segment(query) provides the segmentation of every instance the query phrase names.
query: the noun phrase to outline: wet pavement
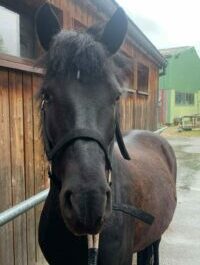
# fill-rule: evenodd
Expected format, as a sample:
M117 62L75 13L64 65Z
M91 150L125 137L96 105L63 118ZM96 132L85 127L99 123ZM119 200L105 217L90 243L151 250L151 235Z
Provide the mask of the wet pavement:
M160 249L160 258L161 260L160 265L200 265L200 138L174 138L168 139L175 151L177 157L178 163L177 190L178 201L176 211L172 222L170 226L163 236L162 239Z
M174 149L176 154L178 166L177 179L177 195L178 199L177 206L173 220L168 229L163 235L160 246L160 265L200 265L200 137L191 138L187 137L188 138L179 137L181 138L170 138L168 140ZM137 264L136 261L136 255L133 256L133 265Z

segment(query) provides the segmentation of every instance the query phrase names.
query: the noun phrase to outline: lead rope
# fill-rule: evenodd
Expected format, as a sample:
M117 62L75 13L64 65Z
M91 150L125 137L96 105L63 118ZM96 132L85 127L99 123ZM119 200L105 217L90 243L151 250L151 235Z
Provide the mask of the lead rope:
M89 235L87 236L88 240L88 265L97 265L98 256L99 242L99 235L101 234L98 234L94 235Z
M97 265L98 259L99 242L99 240L100 234L95 234L97 235L87 235L88 245L88 265ZM112 180L111 177L111 170L109 170L108 177L108 182L111 187Z

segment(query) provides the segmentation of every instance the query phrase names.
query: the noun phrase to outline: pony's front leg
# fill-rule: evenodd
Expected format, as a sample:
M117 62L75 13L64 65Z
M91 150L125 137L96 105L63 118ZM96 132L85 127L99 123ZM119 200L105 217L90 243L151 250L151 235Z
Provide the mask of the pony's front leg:
M100 245L99 252L98 265L132 265L133 245L133 226L132 219L129 218L131 217L125 216L119 216L122 214L117 214L116 217L113 222L109 227L104 230L100 236Z
M77 237L72 234L67 228L64 223L59 210L59 206L57 189L51 188L49 194L46 201L41 215L39 227L39 243L42 251L49 265L87 265L87 237Z
M98 261L98 265L132 265L132 252L131 250L127 251L129 250L124 251L120 245L120 243L118 242L112 242L112 244L105 244L103 247L101 244L101 248L99 251Z
M138 251L137 258L137 265L159 265L159 246L161 239L159 239L143 250L139 252Z
M154 265L159 265L159 246L161 239L157 240L157 241L153 243L154 253Z

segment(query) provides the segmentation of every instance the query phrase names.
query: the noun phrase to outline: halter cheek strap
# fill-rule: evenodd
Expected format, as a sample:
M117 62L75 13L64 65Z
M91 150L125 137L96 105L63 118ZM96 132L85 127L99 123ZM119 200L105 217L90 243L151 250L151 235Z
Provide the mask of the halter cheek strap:
M106 158L107 166L108 170L112 170L111 160L109 152L109 144L105 142L103 138L99 133L98 131L88 129L84 128L80 129L73 129L65 135L53 146L52 145L48 136L48 133L45 124L45 100L43 100L41 106L41 114L43 126L44 141L45 149L47 156L48 160L51 161L55 156L62 148L67 147L73 142L76 140L81 139L91 140L97 142L101 148L104 152ZM125 145L123 139L118 122L116 119L116 124L115 131L116 139L121 153L124 159L129 160L130 160L130 157L127 150Z
M98 132L94 130L84 129L73 129L62 138L56 143L54 147L46 151L48 159L49 160L53 160L53 159L58 152L63 148L65 147L66 148L73 142L77 140L82 139L91 140L97 142L101 148L104 152L105 155L108 168L109 169L111 170L111 163L109 155L107 146L105 142L101 136Z
M116 126L115 133L117 142L121 153L124 159L128 160L132 160L131 159L125 145L121 132L119 125L118 120L116 120Z

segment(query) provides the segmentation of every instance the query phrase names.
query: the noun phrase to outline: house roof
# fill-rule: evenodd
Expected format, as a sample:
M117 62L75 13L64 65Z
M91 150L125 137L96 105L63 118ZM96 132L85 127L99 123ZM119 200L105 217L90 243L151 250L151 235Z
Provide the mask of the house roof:
M200 59L194 47L186 46L184 47L179 47L168 49L164 49L165 55L168 62L164 76L160 77L160 89L173 89L177 91L184 92L197 92L200 88L200 74L199 76L200 68Z
M181 53L189 49L194 48L191 46L183 46L179 47L175 47L163 49L158 50L160 51L160 52L165 58L170 57L174 55L180 54Z

